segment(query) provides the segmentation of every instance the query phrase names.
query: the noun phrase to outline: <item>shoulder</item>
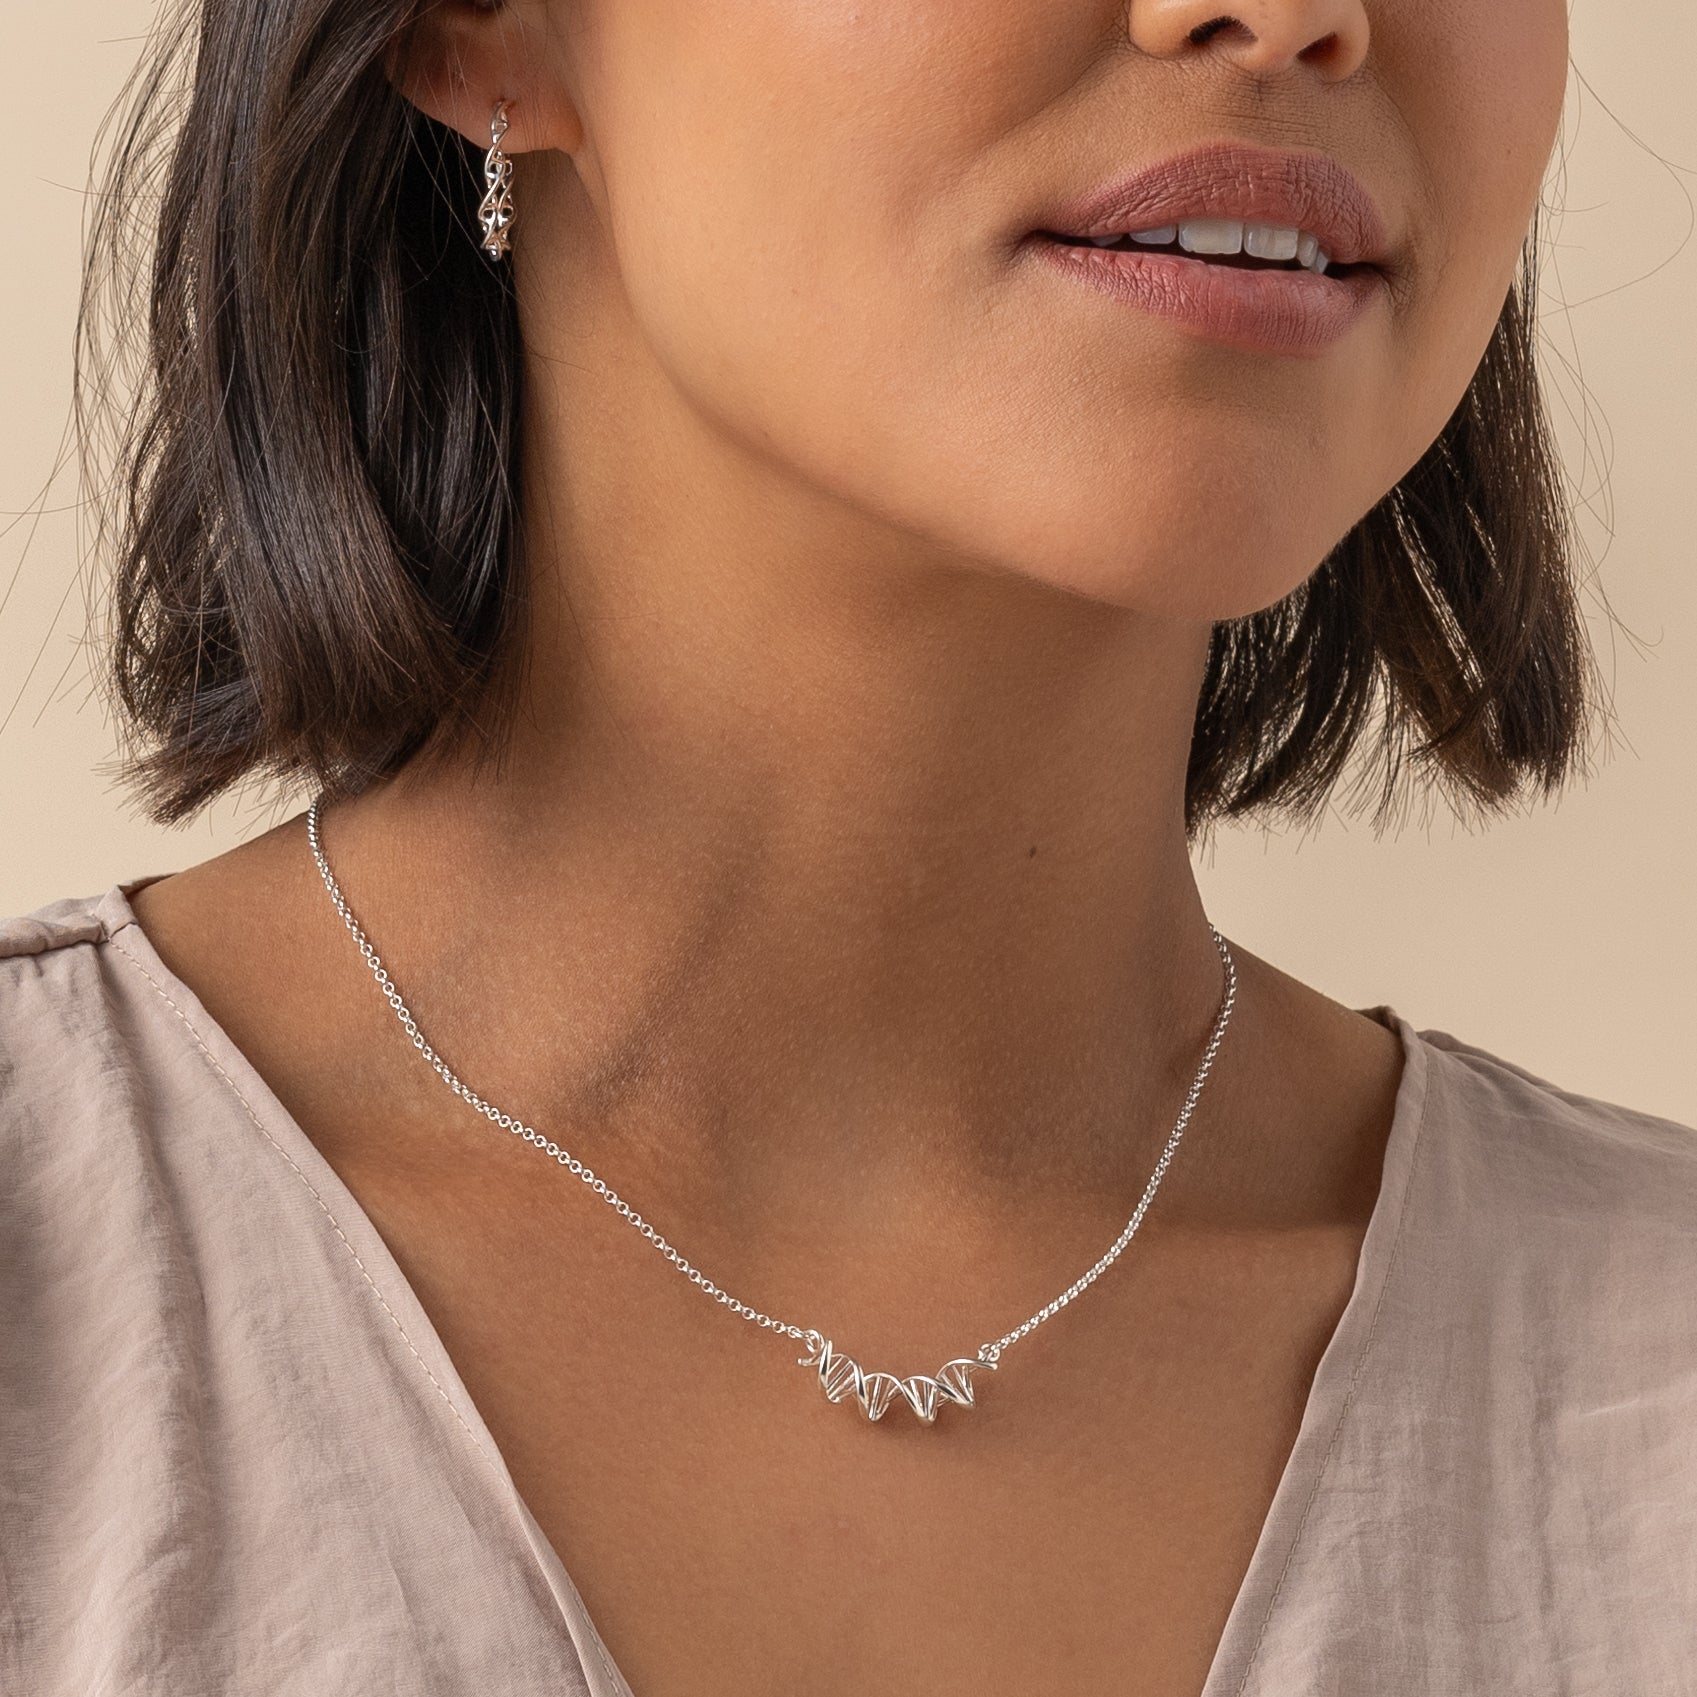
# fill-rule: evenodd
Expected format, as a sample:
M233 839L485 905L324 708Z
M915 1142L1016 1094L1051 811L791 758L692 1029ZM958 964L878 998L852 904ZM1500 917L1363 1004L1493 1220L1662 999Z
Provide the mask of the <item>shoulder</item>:
M103 941L106 927L98 911L107 897L81 896L57 899L26 914L0 919L0 961L41 955L82 942Z
M59 1236L68 1254L99 1210L98 1198L120 1168L130 1166L146 1093L138 1052L136 991L146 989L115 943L128 905L117 888L104 894L61 898L23 914L0 919L0 1244L11 1280L44 1265L63 1267L63 1253L48 1253L49 1241ZM7 1290L14 1307L20 1293Z
M110 1013L100 985L111 964L104 956L125 905L121 891L114 889L103 895L64 897L17 916L0 918L0 1085L9 1085L3 1098L15 1102L20 1070L35 1056L59 1051L66 1042L90 1037L90 1026Z
M1685 1338L1690 1290L1697 1287L1697 1128L1625 1103L1579 1092L1475 1043L1430 1028L1416 1033L1427 1070L1411 1189L1415 1264L1424 1266L1433 1285L1531 1318L1542 1315L1575 1339L1596 1336L1599 1328L1641 1328L1668 1341L1676 1327Z
M135 975L123 935L135 921L123 886L114 886L102 894L62 897L21 915L0 918L0 1082L26 1064L30 1057L59 1051L66 1041L89 1042L101 1026L112 1024L119 1012L111 981Z
M59 898L27 913L0 919L0 1213L16 1231L21 1196L37 1199L98 1170L141 1130L167 1073L178 1066L168 994L141 947L124 886L114 886L102 894Z
M1626 1103L1581 1093L1500 1054L1436 1028L1417 1033L1428 1053L1431 1072L1425 1118L1439 1125L1457 1159L1478 1164L1482 1174L1510 1187L1523 1186L1553 1204L1565 1199L1595 1208L1618 1204L1669 1205L1690 1223L1697 1176L1697 1127Z

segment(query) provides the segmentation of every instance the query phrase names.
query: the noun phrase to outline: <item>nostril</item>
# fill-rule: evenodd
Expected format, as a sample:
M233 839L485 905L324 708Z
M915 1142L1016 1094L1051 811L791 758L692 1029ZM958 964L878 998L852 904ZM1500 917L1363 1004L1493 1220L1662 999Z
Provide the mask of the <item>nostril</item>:
M1202 46L1221 30L1234 26L1238 20L1228 15L1224 15L1197 26L1190 31L1187 38L1193 45Z

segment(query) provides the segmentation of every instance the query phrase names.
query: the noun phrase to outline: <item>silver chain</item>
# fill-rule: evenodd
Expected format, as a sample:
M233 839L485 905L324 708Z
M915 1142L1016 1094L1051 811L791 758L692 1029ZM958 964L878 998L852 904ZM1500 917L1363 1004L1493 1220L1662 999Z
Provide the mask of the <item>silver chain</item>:
M781 1321L736 1299L692 1265L590 1168L538 1131L492 1105L462 1082L427 1042L349 906L322 851L319 830L319 799L313 801L307 815L309 845L329 895L415 1048L454 1091L481 1114L551 1156L603 1198L691 1280L732 1311L751 1322L803 1342L820 1338L818 1331ZM995 1342L980 1345L979 1359L994 1364L1002 1352L1081 1294L1116 1260L1135 1234L1178 1145L1201 1092L1230 1019L1236 996L1235 962L1223 937L1211 923L1209 928L1223 963L1227 985L1206 1048L1180 1113L1133 1214L1110 1248L1064 1292Z

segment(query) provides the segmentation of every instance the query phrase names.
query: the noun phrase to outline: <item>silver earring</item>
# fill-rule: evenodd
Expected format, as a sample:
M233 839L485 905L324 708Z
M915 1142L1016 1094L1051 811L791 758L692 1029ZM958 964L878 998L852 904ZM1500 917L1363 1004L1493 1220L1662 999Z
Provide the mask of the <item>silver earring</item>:
M491 145L486 155L484 170L486 189L478 214L483 233L482 248L497 261L510 250L509 231L515 218L511 192L512 161L501 148L501 141L508 129L505 100L496 103L491 123Z

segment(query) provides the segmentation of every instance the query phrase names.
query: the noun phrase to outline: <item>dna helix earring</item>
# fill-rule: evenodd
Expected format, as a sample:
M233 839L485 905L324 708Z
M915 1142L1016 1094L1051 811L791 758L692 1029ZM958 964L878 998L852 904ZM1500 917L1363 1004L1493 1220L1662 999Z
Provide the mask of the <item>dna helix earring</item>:
M501 148L501 142L508 129L507 103L503 100L496 103L491 122L491 144L486 154L484 169L486 190L477 212L483 232L482 246L492 259L498 260L510 251L509 232L515 216L511 192L512 160Z

